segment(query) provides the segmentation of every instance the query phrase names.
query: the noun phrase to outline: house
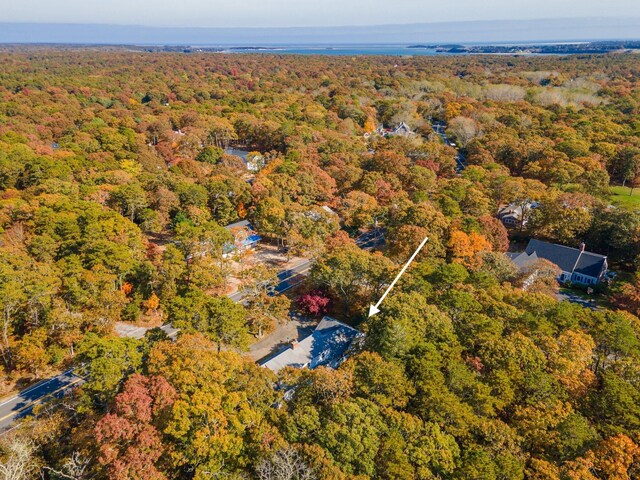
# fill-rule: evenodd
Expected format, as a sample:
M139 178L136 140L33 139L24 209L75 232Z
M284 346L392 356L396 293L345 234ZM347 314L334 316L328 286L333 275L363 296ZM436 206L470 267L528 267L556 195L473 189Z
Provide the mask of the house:
M312 334L301 340L292 342L290 347L273 357L260 364L262 366L276 372L286 367L303 368L313 369L320 366L336 368L346 359L351 348L358 340L363 338L364 334L355 329L332 318L325 316L316 328Z
M385 137L394 136L412 137L417 134L404 122L402 122L394 128L389 129L384 127L383 125L379 125L375 131L374 134ZM365 134L365 137L367 138L371 135Z
M228 230L233 236L233 242L228 244L223 247L223 257L227 257L234 252L242 252L253 247L262 239L254 230L249 221L244 220L223 227Z
M333 209L326 205L323 205L321 208L330 215L338 217L338 215Z
M126 322L116 322L115 327L115 331L118 336L122 337L140 339L144 337L146 333L155 327L136 326ZM167 323L158 328L165 333L170 340L174 341L178 338L179 329L175 328L171 323Z
M595 285L601 282L606 276L608 267L606 256L586 251L583 243L579 249L532 239L529 243L525 251L519 254L510 254L509 256L520 269L524 269L534 263L539 259L544 259L558 266L563 271L558 278L561 283L570 282L585 285Z
M524 206L513 203L506 206L500 209L497 215L497 218L502 221L503 225L508 228L518 228L527 224L529 211L538 207L538 203L527 201Z
M242 159L245 164L248 171L254 173L260 172L259 171L266 166L266 160L264 156L256 152L248 152L250 151L234 148L227 148L224 152L228 155L236 156Z
M401 122L396 128L391 131L390 136L397 136L412 137L412 136L416 135L416 133L412 131L412 130L405 122Z
M332 220L339 221L339 215L332 209L327 205L319 207L313 207L301 214L315 222L317 222L324 219L329 224Z

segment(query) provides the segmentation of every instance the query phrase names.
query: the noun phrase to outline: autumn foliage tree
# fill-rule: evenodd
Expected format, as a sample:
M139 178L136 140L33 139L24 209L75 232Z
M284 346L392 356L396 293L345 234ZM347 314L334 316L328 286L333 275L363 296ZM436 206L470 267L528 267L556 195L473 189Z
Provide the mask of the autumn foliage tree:
M448 247L451 255L452 261L461 263L471 268L478 268L481 264L482 260L479 254L483 252L489 252L493 249L491 243L483 236L475 232L468 234L462 231L454 229L450 235Z
M130 377L125 384L122 392L116 397L113 412L106 415L96 424L95 432L100 454L99 461L105 468L110 478L117 479L150 479L159 480L168 478L159 467L159 463L164 461L167 447L163 441L163 431L166 427L167 415L177 396L175 389L161 376L147 377L137 374Z
M321 315L327 312L330 302L330 298L323 292L319 290L312 290L299 297L297 302L299 307L306 313L313 316Z

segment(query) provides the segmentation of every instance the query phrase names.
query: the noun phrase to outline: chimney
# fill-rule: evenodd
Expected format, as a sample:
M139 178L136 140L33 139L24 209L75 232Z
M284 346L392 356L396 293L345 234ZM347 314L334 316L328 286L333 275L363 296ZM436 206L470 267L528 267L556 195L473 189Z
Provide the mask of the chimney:
M293 340L292 342L291 340L291 346L292 350L294 350L299 346L299 342L297 340Z
M583 252L585 251L586 246L584 242L583 241L580 245L580 251Z

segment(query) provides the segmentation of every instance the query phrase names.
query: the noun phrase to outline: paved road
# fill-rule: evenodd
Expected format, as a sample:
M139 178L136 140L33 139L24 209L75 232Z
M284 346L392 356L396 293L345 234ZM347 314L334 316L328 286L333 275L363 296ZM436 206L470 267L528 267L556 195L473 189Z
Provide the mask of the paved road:
M74 374L73 370L69 370L57 376L39 383L0 403L0 435L8 430L14 421L30 414L35 406L49 399L62 396L67 389L75 385L78 385L84 382L82 378Z
M273 295L280 294L298 285L303 282L312 266L311 260L304 260L292 267L281 271L277 273L278 283L274 290ZM380 230L375 230L361 235L356 239L355 243L362 249L370 249L381 245L384 241L384 235ZM241 290L229 295L229 298L236 302L241 302L246 294Z
M278 280L278 284L276 285L274 294L279 294L297 285L303 281L305 275L311 268L311 260L305 260L288 269L282 270L277 274ZM235 302L241 302L245 295L244 291L239 290L228 296Z
M61 397L71 386L83 384L84 380L71 369L57 376L39 383L0 403L0 436L8 431L15 420L22 418L30 414L34 407L52 398ZM306 260L294 266L278 273L279 282L275 289L274 294L280 294L303 282L311 267L311 261ZM361 235L355 243L365 250L381 245L384 241L384 234L378 230ZM244 296L243 292L236 292L228 297L237 302L241 302Z
M445 144L454 147L458 152L456 159L456 172L459 173L466 167L466 160L464 156L460 151L456 145L449 139L445 132L446 124L443 122L435 122L432 126L434 132L440 136L443 140Z

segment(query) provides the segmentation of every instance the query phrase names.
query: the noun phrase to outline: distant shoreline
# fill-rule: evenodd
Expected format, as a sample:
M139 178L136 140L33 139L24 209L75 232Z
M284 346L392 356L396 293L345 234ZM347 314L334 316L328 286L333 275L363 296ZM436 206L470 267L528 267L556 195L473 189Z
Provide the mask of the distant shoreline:
M334 44L278 45L213 45L209 46L179 45L164 45L116 44L110 45L88 44L72 44L58 43L52 44L0 43L0 50L15 49L52 48L77 50L86 49L112 49L146 53L178 53L189 54L206 53L229 54L315 55L346 56L406 56L463 55L576 55L611 54L629 52L640 52L640 41L595 41L589 42L526 43L464 44L439 44L435 43L415 44Z

